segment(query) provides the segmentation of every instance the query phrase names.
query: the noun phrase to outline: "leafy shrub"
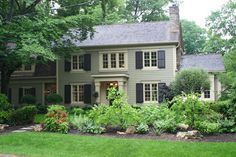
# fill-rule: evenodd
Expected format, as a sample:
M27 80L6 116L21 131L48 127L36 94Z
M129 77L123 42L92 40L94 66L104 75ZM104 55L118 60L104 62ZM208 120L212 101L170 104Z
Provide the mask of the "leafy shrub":
M150 126L152 126L155 121L169 119L171 118L172 119L175 121L175 116L174 112L173 112L168 108L166 104L160 104L160 106L155 105L151 105L143 106L139 112L140 112L141 118L141 122L142 122L149 125Z
M220 125L220 123L205 121L198 121L200 122L196 122L196 124L195 128L201 132L201 133L206 134L211 134L220 132L221 123Z
M72 123L80 132L84 133L88 133L99 134L103 132L103 128L93 122L92 119L91 119L84 115L79 115L79 118L78 116L74 116Z
M210 108L211 109L215 111L216 112L223 114L224 116L228 116L227 115L229 108L230 101L226 100L224 101L218 101L210 103L208 103L208 104Z
M209 78L208 73L202 70L198 69L186 69L188 70L183 70L177 74L177 75L174 82L172 84L171 82L171 87L175 95L181 94L183 92L188 94L192 93L196 93L200 90L208 89L210 86L210 82Z
M61 95L54 93L50 94L46 97L46 102L50 104L58 104L62 103L63 99L61 96Z
M225 118L225 119L220 122L221 124L221 132L231 133L235 133L236 131L236 125L234 121L235 120Z
M38 114L46 114L47 112L48 105L42 104L38 104L36 105L38 112Z
M35 96L29 95L24 95L21 99L21 103L24 104L35 104L36 103L36 99Z
M52 105L48 107L48 113L46 114L45 125L45 130L52 132L68 133L69 127L69 120L68 115L66 111L64 106L58 105Z
M10 116L12 108L11 104L8 102L8 98L3 94L0 94L0 123L8 123L9 121Z
M11 117L11 123L14 125L19 125L32 124L34 122L34 118L37 113L37 109L36 106L25 106L23 107L18 109L12 112Z
M149 132L149 128L147 124L143 123L141 123L141 125L140 123L136 129L137 133L144 134L148 132Z
M78 116L85 113L83 109L81 108L74 108L72 111L73 114Z
M156 134L160 134L164 132L172 132L176 131L177 126L175 120L170 118L171 119L164 119L155 121L153 125L155 130Z

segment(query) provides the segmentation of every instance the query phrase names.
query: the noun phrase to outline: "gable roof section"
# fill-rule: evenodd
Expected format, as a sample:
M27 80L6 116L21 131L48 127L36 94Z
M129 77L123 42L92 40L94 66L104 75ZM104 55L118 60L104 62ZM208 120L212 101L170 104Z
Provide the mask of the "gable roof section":
M181 64L180 68L181 70L186 69L193 68L197 68L205 70L209 72L221 72L225 71L224 62L223 64L223 59L222 55L218 54L205 54L201 55L185 55L181 57Z
M171 22L169 21L163 21L159 22L147 22L139 23L127 24L105 25L95 26L94 29L95 29L94 36L92 39L89 38L81 42L79 41L72 41L74 44L80 47L89 47L110 46L128 45L145 44L153 44L174 43L178 43L179 39L179 33L170 31Z

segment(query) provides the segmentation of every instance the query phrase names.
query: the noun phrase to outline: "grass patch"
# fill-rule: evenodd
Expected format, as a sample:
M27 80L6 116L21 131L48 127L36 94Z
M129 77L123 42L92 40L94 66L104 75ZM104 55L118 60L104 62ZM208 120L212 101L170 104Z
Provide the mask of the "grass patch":
M236 153L236 143L230 143L196 142L186 142L164 141L149 140L137 139L125 139L105 137L88 136L70 135L59 134L49 133L12 133L6 135L0 136L0 153L6 153L22 155L33 157L62 157L66 156L73 157L137 157L152 157L156 156L161 157L225 157L234 157Z

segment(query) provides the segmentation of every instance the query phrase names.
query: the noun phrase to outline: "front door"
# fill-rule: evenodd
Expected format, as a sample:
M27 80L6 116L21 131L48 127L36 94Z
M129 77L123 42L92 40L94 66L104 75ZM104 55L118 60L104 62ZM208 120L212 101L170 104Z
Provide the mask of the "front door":
M101 98L101 103L106 104L110 104L109 100L107 99L108 93L108 89L112 87L113 87L117 88L118 86L118 82L114 81L112 82L101 82L100 94Z

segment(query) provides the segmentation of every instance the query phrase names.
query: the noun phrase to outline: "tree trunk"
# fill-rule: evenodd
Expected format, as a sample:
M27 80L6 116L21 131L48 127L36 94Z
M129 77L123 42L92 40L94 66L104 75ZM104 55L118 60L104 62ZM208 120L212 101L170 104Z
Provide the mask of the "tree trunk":
M10 78L10 74L9 76L6 71L2 70L1 73L1 93L5 94L7 97L8 93L8 90Z

